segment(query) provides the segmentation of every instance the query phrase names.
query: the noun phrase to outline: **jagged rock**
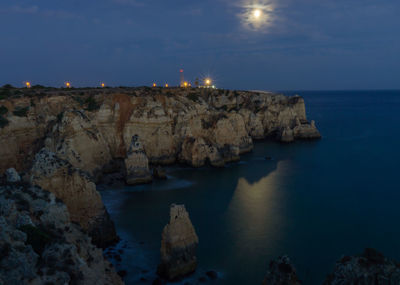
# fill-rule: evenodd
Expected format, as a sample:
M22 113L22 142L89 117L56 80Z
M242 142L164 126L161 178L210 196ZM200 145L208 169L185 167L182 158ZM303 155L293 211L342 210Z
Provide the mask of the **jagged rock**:
M196 251L199 240L184 205L177 205L173 204L170 208L170 222L163 228L161 247L161 262L157 271L159 275L168 280L175 280L185 276L195 271L197 264Z
M337 262L333 273L329 275L323 285L343 285L347 284L370 285L400 284L400 268L397 262L387 259L379 252L373 249L365 249L364 253L359 256L344 256Z
M289 257L283 256L275 260L271 261L269 266L269 270L263 282L263 285L300 285L301 283L297 276L296 271L290 261Z
M0 284L78 284L82 285L113 284L118 285L123 283L110 264L103 256L102 251L93 245L89 236L77 225L70 222L69 214L65 205L52 194L40 188L21 183L19 184L0 185Z
M163 179L163 180L167 179L167 175L165 169L161 168L163 167L158 166L153 169L153 177L157 179Z
M134 185L139 184L148 183L152 181L152 177L149 168L149 162L138 135L134 135L132 138L131 144L127 154L127 158L125 159L126 173L127 171L126 179L126 183L130 185Z
M62 200L66 205L71 216L71 220L80 224L82 228L86 230L92 238L94 243L100 247L104 247L118 240L113 222L111 220L102 202L100 194L96 191L96 186L91 180L87 174L80 170L75 168L68 162L59 158L53 153L43 148L36 156L31 172L31 180L32 184L37 185L48 191L54 193L56 197Z
M20 182L21 180L21 179L17 171L13 168L10 168L5 171L6 181L10 183Z

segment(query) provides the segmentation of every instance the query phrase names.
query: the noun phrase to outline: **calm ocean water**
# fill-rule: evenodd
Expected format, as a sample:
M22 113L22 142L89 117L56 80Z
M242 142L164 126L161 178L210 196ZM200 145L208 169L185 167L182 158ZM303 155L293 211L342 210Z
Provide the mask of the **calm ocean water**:
M290 255L304 284L320 284L326 275L342 255L359 253L366 247L376 248L388 256L400 260L400 170L400 91L286 92L286 95L298 94L305 97L308 117L315 120L323 136L322 140L315 142L299 142L287 145L271 142L257 142L253 152L242 157L242 161L221 169L209 168L194 169L176 166L168 169L169 181L156 181L152 185L102 190L103 199L123 240L119 246L123 248L122 261L117 267L128 271L126 284L150 284L155 278L155 270L159 260L161 232L169 217L169 204L182 203L186 205L200 240L198 253L199 271L188 280L193 283L208 270L216 270L221 278L211 284L261 284L270 260L284 254ZM274 160L266 161L265 156L271 156Z

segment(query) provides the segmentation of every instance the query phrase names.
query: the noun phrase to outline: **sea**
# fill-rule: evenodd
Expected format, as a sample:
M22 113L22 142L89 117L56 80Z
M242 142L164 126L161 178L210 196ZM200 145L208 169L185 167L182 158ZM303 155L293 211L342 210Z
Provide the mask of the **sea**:
M173 203L185 205L199 238L198 255L198 268L195 274L175 284L261 284L271 260L283 255L289 256L304 284L321 284L342 256L359 254L367 247L375 248L390 258L400 260L400 91L296 91L282 92L287 95L298 94L305 98L308 120L315 120L323 139L316 141L301 141L290 144L283 144L271 141L257 141L252 152L242 156L240 162L230 164L223 168L205 167L198 169L177 165L167 168L168 180L133 187L113 188L103 185L98 186L105 204L114 222L122 242L107 251L119 252L121 260L112 260L118 270L126 270L125 284L151 284L156 278L156 269L160 259L161 232L169 219L169 206ZM217 271L218 277L215 281L207 277L206 271Z

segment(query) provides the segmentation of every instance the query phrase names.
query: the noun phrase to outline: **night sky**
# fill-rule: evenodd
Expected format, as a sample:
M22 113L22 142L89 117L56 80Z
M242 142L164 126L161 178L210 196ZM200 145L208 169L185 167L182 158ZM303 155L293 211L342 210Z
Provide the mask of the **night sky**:
M400 89L400 0L282 0L260 1L224 0L62 0L0 0L0 86L8 82L19 87L26 79L34 83L60 87L67 79L75 86L98 86L100 82L115 86L125 85L129 86L148 85L152 83L176 85L179 80L179 69L184 68L187 79L193 80L197 77L211 76L219 87L235 89L293 90L306 89Z

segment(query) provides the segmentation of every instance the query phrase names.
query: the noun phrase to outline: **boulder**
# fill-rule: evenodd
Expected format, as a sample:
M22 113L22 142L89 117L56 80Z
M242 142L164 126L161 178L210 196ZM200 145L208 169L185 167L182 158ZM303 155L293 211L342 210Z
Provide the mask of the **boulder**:
M196 250L199 242L198 237L190 220L188 212L186 210L184 205L177 205L173 204L170 208L170 221L164 228L162 233L161 252L161 261L157 271L160 276L168 280L175 280L192 273L196 270L197 264Z
M149 162L143 147L139 139L139 135L134 135L132 138L131 144L127 153L127 156L125 160L126 172L126 183L129 185L134 185L139 184L148 183L152 181L152 177L149 168Z
M10 168L5 171L6 181L10 183L14 183L22 181L17 171L13 168Z
M282 256L270 262L269 269L262 284L265 285L300 285L301 283L297 276L296 271L290 260L288 256Z
M383 254L373 249L367 248L364 253L358 256L343 256L336 264L334 271L327 278L324 283L324 285L354 284L363 285L377 285L396 284L400 284L400 269L397 262L385 258Z

